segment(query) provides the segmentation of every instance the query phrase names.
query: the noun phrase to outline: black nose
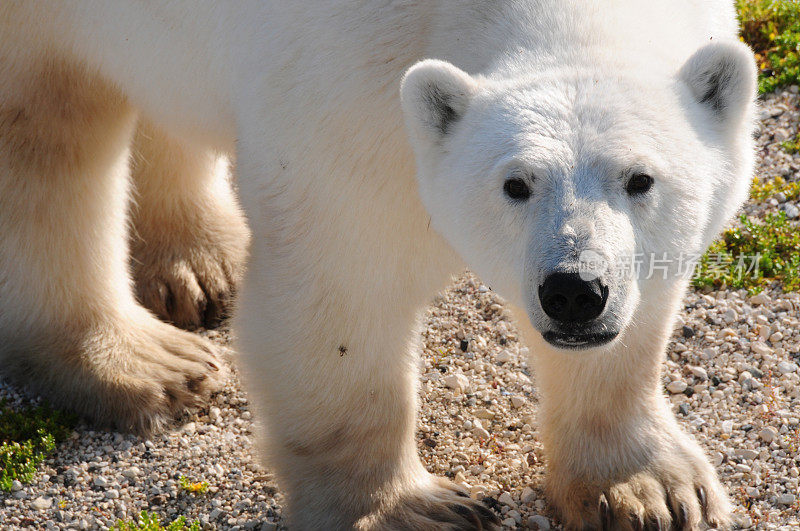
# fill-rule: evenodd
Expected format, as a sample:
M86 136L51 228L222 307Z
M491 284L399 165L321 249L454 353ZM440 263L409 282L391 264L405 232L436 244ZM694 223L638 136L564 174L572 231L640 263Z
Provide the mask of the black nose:
M590 281L583 280L578 273L569 273L557 272L549 275L539 289L539 296L542 308L549 317L559 322L571 324L586 322L598 317L602 312L606 304L608 289L597 279Z

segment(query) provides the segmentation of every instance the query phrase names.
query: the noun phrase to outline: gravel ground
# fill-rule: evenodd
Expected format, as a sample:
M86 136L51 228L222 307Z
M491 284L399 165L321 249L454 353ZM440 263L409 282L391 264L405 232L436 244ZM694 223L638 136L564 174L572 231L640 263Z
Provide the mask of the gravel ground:
M702 442L735 502L737 519L742 527L757 529L800 528L800 367L800 295L770 290L753 298L741 291L689 292L670 347L662 382L681 423ZM283 527L280 491L272 475L254 461L250 439L251 419L246 398L234 377L210 408L186 417L175 431L149 440L80 426L42 467L33 482L8 494L0 493L0 523L5 528L103 528L146 509L158 513L168 522L180 514L200 521L206 529L273 529ZM418 443L421 455L431 471L454 479L499 512L507 528L559 528L543 497L544 455L536 431L537 394L525 359L526 353L499 297L468 272L438 298L426 314ZM765 178L780 175L793 181L800 177L800 156L786 154L778 144L797 133L799 116L797 86L766 97L758 136L760 151L759 175ZM777 198L744 208L754 218L782 208L791 218L800 216L797 205ZM211 485L207 494L192 495L179 487L180 476ZM14 406L30 402L0 381L0 396ZM225 331L206 333L223 345L229 341Z

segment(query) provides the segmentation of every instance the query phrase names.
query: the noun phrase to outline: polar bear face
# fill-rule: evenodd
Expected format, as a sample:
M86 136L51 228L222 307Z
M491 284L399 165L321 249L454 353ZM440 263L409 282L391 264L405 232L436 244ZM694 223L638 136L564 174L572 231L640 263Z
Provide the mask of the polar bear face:
M744 199L749 185L750 155L742 152L750 129L755 73L750 49L732 43L702 47L676 75L630 76L587 68L551 72L532 78L505 80L472 77L448 63L428 60L418 64L407 73L401 91L404 112L416 158L420 194L434 226L485 281L513 303L526 309L532 324L552 346L565 349L596 348L614 341L664 290L684 287L693 263Z

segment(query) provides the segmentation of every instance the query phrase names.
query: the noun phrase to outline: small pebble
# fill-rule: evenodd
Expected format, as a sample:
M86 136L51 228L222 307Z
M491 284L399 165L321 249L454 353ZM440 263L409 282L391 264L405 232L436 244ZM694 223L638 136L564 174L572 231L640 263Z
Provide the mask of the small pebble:
M52 504L52 499L44 497L36 497L31 503L31 507L36 510L44 510L50 508Z
M469 379L464 375L460 373L454 373L449 375L448 375L443 379L443 383L449 388L460 392L463 391L469 387Z
M508 492L503 492L497 499L499 503L513 507L517 506L516 505L511 496Z
M795 495L790 493L786 493L781 495L777 499L777 503L781 505L790 505L794 503L796 499Z
M539 515L534 515L529 517L528 522L528 527L533 530L547 530L551 529L550 522L546 517Z
M777 438L778 434L776 430L772 427L765 427L759 432L759 436L764 442L768 444L772 442Z
M495 361L499 363L505 363L513 361L514 357L512 353L504 349L498 353L495 357Z
M667 386L667 390L671 393L676 394L683 393L687 388L687 382L680 380L670 382Z

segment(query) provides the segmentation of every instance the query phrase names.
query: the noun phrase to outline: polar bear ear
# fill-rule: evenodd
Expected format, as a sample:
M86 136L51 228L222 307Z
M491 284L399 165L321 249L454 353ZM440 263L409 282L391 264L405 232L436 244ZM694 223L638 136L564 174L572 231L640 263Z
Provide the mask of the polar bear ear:
M447 62L436 60L424 60L411 67L404 76L401 86L401 100L407 126L412 134L437 143L451 130L452 126L462 118L477 87L477 83L470 75Z
M680 70L679 76L688 86L697 102L708 107L722 125L732 125L732 122L740 120L747 111L749 102L753 100L756 94L756 82L757 72L752 51L746 44L736 42L708 44L696 51Z

